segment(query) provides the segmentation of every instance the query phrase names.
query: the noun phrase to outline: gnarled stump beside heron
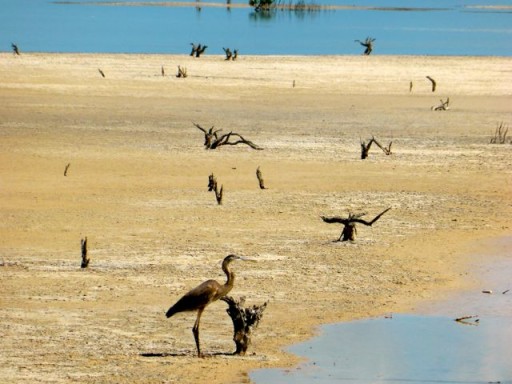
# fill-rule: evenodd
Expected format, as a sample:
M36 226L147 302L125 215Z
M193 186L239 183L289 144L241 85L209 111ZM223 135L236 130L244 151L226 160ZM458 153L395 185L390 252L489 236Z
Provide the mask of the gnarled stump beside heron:
M251 307L244 308L245 301L245 297L241 297L238 301L230 296L226 296L220 299L224 301L229 305L227 311L232 320L234 329L234 334L233 339L237 348L233 354L236 355L245 355L249 346L251 345L251 338L253 330L257 327L263 315L263 312L267 306L267 302L259 306L254 305Z

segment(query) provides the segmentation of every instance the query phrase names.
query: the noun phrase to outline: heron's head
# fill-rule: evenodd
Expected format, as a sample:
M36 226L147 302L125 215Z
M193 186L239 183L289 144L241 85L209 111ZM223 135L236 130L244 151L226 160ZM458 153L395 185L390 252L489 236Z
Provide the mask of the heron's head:
M240 256L233 254L229 254L231 255L226 256L223 261L223 266L227 266L228 265L233 261L238 260L247 261L256 262L256 260Z

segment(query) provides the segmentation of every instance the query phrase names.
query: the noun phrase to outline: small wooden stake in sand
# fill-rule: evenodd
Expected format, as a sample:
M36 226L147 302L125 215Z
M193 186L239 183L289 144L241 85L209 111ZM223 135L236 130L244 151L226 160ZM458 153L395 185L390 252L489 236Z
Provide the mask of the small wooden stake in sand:
M83 238L85 239L81 239L81 249L82 257L81 268L87 268L89 264L90 260L90 259L87 255L87 237Z

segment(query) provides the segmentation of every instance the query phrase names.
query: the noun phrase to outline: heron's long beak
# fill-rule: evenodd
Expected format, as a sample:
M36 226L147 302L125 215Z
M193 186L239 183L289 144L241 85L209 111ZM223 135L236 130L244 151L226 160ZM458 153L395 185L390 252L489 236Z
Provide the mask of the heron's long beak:
M245 261L253 262L257 262L257 260L255 259L244 257L240 256L240 260Z

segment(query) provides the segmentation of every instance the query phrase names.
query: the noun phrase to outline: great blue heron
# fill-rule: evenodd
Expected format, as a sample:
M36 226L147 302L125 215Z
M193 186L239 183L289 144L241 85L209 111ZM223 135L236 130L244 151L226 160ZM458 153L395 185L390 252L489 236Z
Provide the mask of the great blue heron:
M251 260L232 254L224 258L222 265L222 271L227 275L227 280L225 284L221 284L214 280L208 280L202 283L188 292L173 305L169 309L166 313L166 317L169 318L175 314L180 312L191 311L197 311L197 317L192 330L194 336L198 354L198 357L202 357L199 338L199 328L201 316L206 307L211 303L227 295L233 287L235 278L234 273L230 271L229 266L232 261L239 260Z

